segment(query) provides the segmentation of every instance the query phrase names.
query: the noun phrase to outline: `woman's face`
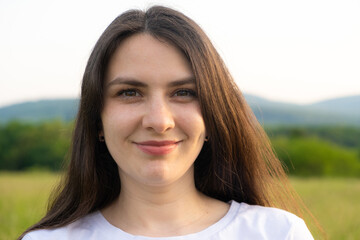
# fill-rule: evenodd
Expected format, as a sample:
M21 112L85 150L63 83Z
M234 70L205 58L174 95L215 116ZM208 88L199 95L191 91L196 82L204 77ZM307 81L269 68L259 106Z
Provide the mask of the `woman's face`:
M203 146L205 135L205 127L196 93L196 87L193 73L187 60L177 48L166 42L158 40L147 34L136 34L124 40L117 49L111 59L106 74L106 79L104 87L104 106L101 116L105 141L110 153L118 165L122 185L129 181L148 185L161 186L166 185L185 178L193 178L193 164Z

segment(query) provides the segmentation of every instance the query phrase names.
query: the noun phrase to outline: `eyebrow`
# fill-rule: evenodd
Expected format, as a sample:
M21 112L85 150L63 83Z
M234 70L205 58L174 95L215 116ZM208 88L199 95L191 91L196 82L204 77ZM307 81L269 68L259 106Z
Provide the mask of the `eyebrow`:
M106 84L106 88L108 88L114 85L119 84L129 85L137 87L146 87L147 85L147 84L136 79L132 78L120 77L118 77ZM188 77L180 79L173 81L168 84L169 87L173 87L180 86L188 84L195 84L195 79L192 75L191 77Z

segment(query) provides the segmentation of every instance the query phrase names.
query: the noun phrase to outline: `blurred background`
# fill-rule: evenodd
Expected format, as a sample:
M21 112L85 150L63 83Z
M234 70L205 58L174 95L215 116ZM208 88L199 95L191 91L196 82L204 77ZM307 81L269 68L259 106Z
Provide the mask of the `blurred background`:
M357 215L360 210L360 1L350 0L318 0L290 1L286 0L260 1L192 1L188 0L150 1L143 0L91 1L0 0L0 217L0 239L13 239L44 214L49 193L59 179L68 151L73 124L77 109L82 75L92 48L103 31L117 15L131 8L143 9L159 4L175 8L195 20L206 32L221 55L256 116L267 132L278 156L289 173L291 182L331 239L360 239L360 220ZM322 239L315 227L309 224L316 239Z

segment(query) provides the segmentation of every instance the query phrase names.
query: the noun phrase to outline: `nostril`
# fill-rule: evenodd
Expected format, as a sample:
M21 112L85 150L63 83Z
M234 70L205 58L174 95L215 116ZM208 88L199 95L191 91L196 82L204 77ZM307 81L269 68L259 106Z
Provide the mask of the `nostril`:
M162 133L174 127L175 123L172 112L171 111L166 104L154 104L150 106L149 106L147 110L145 116L144 114L142 123L144 128L151 129L159 133Z

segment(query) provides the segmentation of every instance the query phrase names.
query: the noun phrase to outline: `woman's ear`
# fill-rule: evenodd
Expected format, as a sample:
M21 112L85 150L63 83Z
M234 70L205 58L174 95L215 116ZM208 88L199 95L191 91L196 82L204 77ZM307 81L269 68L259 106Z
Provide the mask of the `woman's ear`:
M207 131L205 129L205 136L204 141L207 142L209 141L209 136Z
M102 121L100 120L97 125L98 125L98 130L99 128L98 132L99 140L101 142L105 142L104 131L104 129L102 125Z
M99 128L98 133L98 137L100 142L104 142L105 141L103 128L102 121L99 121L98 126L98 130Z
M99 133L99 141L101 142L105 142L104 134L103 130L100 130Z

